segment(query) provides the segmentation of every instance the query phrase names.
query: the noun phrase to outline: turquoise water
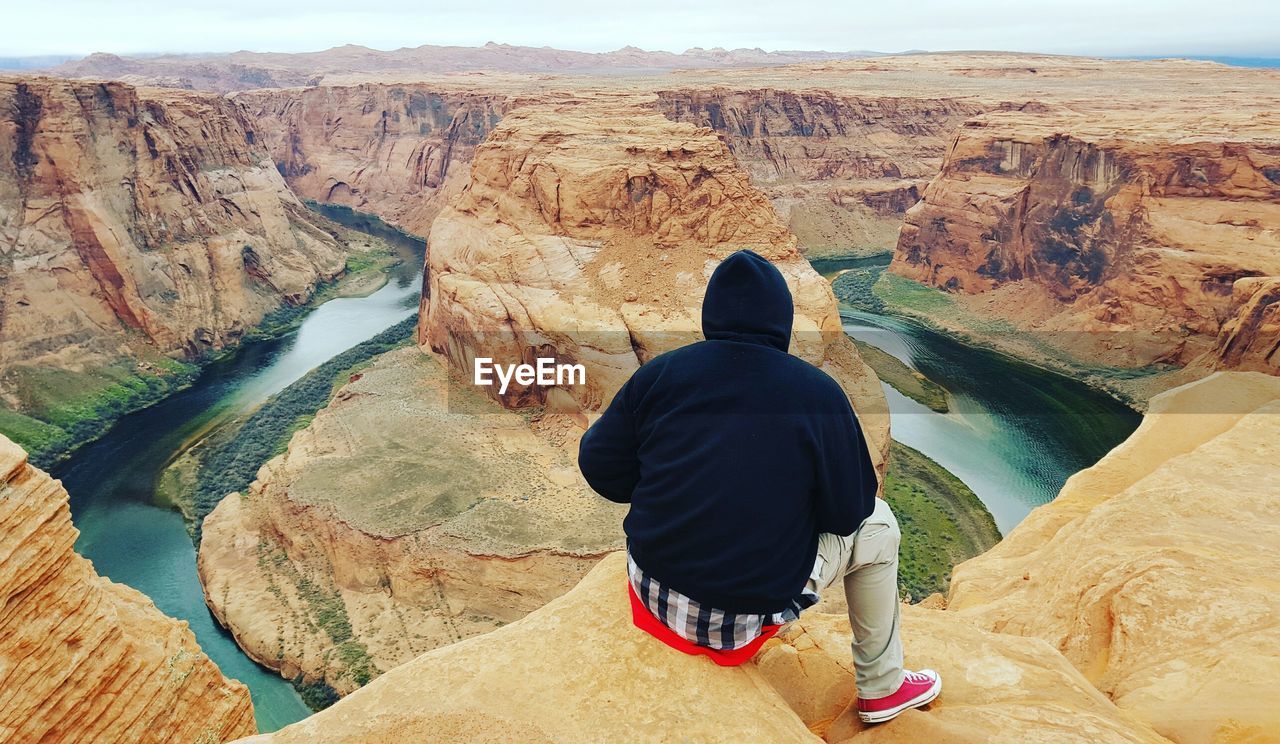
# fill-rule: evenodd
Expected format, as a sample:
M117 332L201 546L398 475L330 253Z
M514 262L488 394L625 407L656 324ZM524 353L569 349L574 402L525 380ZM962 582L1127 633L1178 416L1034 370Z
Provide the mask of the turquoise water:
M999 353L966 345L912 320L885 312L870 313L841 303L840 313L847 334L885 351L948 390L950 409L946 414L935 412L882 383L890 409L892 438L926 454L966 483L986 505L1004 535L1035 507L1054 499L1071 474L1090 466L1130 435L1140 422L1140 415L1119 401L1076 380ZM888 266L890 254L869 257L814 260L811 265L829 280L850 269Z
M949 390L950 411L939 414L883 384L890 408L892 437L926 454L966 483L986 505L1004 535L1034 507L1054 499L1069 475L1090 466L1127 437L1140 422L1140 415L1120 402L1077 381L994 352L967 346L908 320L843 308L841 314L846 333L889 353Z
M72 518L81 533L75 549L93 562L99 573L148 594L162 612L189 623L202 649L226 675L249 685L259 729L268 733L311 714L289 682L249 659L209 613L196 572L196 552L180 513L154 505L157 479L166 466L198 437L240 417L318 365L415 313L421 288L422 245L404 239L397 244L403 260L386 285L367 297L332 299L308 314L296 332L284 338L245 344L237 352L208 366L193 386L149 408L124 417L105 436L79 450L53 472L71 493Z

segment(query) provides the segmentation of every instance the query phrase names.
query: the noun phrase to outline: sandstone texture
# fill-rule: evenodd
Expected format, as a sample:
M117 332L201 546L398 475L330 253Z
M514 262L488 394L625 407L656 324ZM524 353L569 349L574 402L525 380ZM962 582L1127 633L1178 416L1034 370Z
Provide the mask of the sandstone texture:
M586 366L586 385L522 386L513 383L503 395L492 389L507 407L542 405L569 413L597 411L638 366L659 353L700 339L700 305L706 283L719 260L739 249L751 249L775 263L787 279L796 305L792 352L825 369L846 388L867 429L873 456L882 464L887 450L887 418L878 382L843 332L830 286L799 253L796 240L712 131L671 121L643 105L626 101L590 99L571 103L524 106L509 113L475 154L470 183L433 223L419 329L420 344L445 357L459 374L470 378L476 356L508 363L549 356Z
M466 184L471 156L510 105L506 94L498 92L470 92L450 86L366 84L244 93L234 97L256 124L263 144L297 194L308 199L337 203L375 214L411 233L426 236L437 212Z
M204 522L198 565L209 606L250 656L288 677L321 682L344 694L421 653L512 622L571 588L600 556L621 546L621 521L626 509L599 498L586 487L576 469L577 430L505 410L464 383L451 382L441 362L411 347L386 354L342 388L333 402L291 440L288 451L265 465L247 494L229 494Z
M1114 706L1043 641L983 632L941 611L909 608L904 621L910 665L937 667L949 688L926 710L909 712L892 724L864 728L846 708L856 694L849 665L848 621L837 615L809 615L768 646L756 663L731 669L669 649L632 625L626 596L625 559L619 552L601 561L574 590L512 625L426 654L394 670L325 711L254 742L471 740L536 742L634 740L850 742L857 741L913 742L929 740L955 742L1024 741L1161 742L1149 727Z
M272 309L306 301L317 282L335 277L345 267L343 249L314 220L292 193L257 140L251 123L230 100L212 95L140 89L117 83L72 82L48 78L0 79L0 158L13 165L0 172L0 400L21 411L28 401L32 377L56 369L78 373L121 362L162 355L190 358L234 343Z
M1280 269L1280 121L1275 116L1237 111L1233 106L1218 115L1174 109L1154 112L1079 111L1056 114L992 113L969 121L959 132L938 175L923 192L923 200L906 215L891 271L954 293L990 296L984 310L1088 362L1113 367L1144 367L1156 363L1280 371L1280 326L1273 306Z
M91 563L72 551L78 533L71 523L67 493L45 473L28 465L23 450L0 435L0 740L19 742L49 741L218 742L252 734L256 730L248 688L224 677L200 649L186 624L166 617L141 593L98 576Z
M1277 582L1280 571L1280 471L1276 467L1280 433L1280 379L1256 373L1220 373L1155 397L1139 430L1096 465L1073 476L1056 500L1037 509L992 550L955 568L947 610L990 630L1044 639L1063 653L1099 690L1174 741L1270 741L1280 729L1280 709L1267 688L1280 678L1280 605Z

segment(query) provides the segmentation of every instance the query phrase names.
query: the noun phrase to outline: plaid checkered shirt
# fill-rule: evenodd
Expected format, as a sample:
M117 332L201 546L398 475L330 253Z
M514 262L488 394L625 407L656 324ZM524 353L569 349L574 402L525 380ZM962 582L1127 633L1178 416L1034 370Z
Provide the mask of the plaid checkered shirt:
M628 574L632 589L652 614L668 628L691 643L718 650L731 651L745 646L763 634L765 625L784 625L797 619L801 611L816 604L820 598L808 583L800 596L793 600L791 606L780 612L767 615L757 614L730 613L703 606L698 602L672 589L660 585L658 581L644 574L628 552Z

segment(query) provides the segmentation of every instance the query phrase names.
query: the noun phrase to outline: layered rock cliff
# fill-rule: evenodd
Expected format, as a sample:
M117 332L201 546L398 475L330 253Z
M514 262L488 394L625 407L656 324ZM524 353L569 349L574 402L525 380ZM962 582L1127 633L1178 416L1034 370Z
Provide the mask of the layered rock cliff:
M794 240L714 135L626 101L584 101L572 106L542 105L513 110L477 151L467 188L439 215L431 234L420 334L429 354L413 349L388 353L340 390L333 403L292 439L287 453L265 465L248 493L230 495L205 521L199 563L209 605L251 655L268 665L346 693L417 654L509 623L569 590L601 555L621 547L623 508L602 500L587 488L576 468L576 444L585 424L638 365L663 349L695 340L698 305L715 262L737 248L750 247L775 261L787 277L797 301L795 350L828 370L847 387L861 415L877 462L883 464L889 439L882 392L840 328L830 287L800 258ZM504 395L471 386L472 358L488 354L501 362L551 356L586 366L586 384L544 387L514 386Z
M508 97L500 93L462 92L454 86L367 84L243 93L235 97L255 123L263 144L295 191L304 198L337 203L374 213L410 232L426 236L435 215L465 183L471 155L509 106Z
M723 135L735 157L789 223L807 256L885 253L892 249L905 211L918 201L920 189L936 174L953 133L965 119L988 108L975 101L958 98L851 95L822 90L738 89L717 86L709 89L687 88L658 91L658 108L671 119L709 127Z
M202 653L186 624L166 617L141 593L98 576L89 562L72 551L78 532L72 525L66 491L46 474L28 465L23 450L0 435L0 741L51 741L218 742L252 734L256 731L248 688L222 676L215 664Z
M1116 367L1142 367L1160 362L1185 365L1198 359L1209 366L1280 371L1280 335L1271 306L1280 269L1280 139L1265 119L1164 111L1144 129L1130 129L1134 121L1109 112L1031 116L1024 113L989 114L969 122L955 138L939 174L924 191L921 203L907 214L890 271L954 293L987 296L982 310L1090 363Z
M233 102L213 95L131 88L124 84L0 78L0 156L8 166L0 170L0 398L8 408L48 420L49 398L64 387L69 393L94 386L102 368L113 367L112 378L147 372L166 355L190 358L232 344L273 309L307 300L316 284L343 271L344 253L334 239L316 225L276 171L250 123Z
M887 426L878 382L842 330L831 288L798 252L796 240L711 130L668 120L641 102L590 99L569 103L525 106L509 113L475 154L470 184L433 224L419 329L420 343L446 358L458 373L469 379L477 356L508 363L548 356L587 367L586 385L535 386L512 384L504 394L493 390L507 407L544 404L565 412L598 410L635 368L656 354L700 338L700 300L717 261L739 249L750 248L775 263L788 281L796 306L792 352L829 371L846 388L857 410L867 418L873 452L882 463L887 446Z
M1280 678L1280 500L1280 471L1276 467L1280 438L1280 379L1255 373L1221 373L1155 397L1139 430L1096 465L1072 477L1056 500L1037 509L992 550L955 568L948 610L989 630L1043 639L1053 645L1117 705L1138 715L1172 740L1185 742L1270 740L1280 729L1280 711L1267 687Z

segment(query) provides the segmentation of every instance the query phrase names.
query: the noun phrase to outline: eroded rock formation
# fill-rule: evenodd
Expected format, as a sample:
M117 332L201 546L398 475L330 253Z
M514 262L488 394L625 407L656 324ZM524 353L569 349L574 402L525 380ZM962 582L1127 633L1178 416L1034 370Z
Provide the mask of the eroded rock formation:
M1058 649L1094 684L1122 707L1150 722L1162 734L1179 742L1264 740L1280 729L1280 711L1262 685L1280 678L1280 597L1273 589L1280 570L1280 473L1275 466L1280 440L1280 379L1255 373L1221 373L1155 397L1139 430L1096 465L1073 476L1056 500L1037 509L992 550L955 568L948 610L991 630L1044 639Z
M1089 362L1118 367L1142 367L1159 361L1182 365L1207 357L1208 366L1280 371L1280 333L1270 306L1280 265L1280 137L1263 121L1162 111L1157 125L1136 129L1119 112L1061 115L987 114L962 127L937 178L925 189L921 203L906 215L891 271L955 293L991 295L984 309Z
M7 741L54 741L219 742L256 732L248 688L225 677L203 653L186 624L166 617L140 592L97 576L91 563L72 551L78 533L71 523L67 492L45 473L28 465L23 450L0 435L0 739Z
M849 742L990 741L993 735L1012 741L1160 742L1148 726L1113 706L1055 651L1041 641L980 631L942 611L907 608L908 663L938 668L949 688L928 710L909 712L893 724L865 728L847 707L856 693L849 663L848 620L836 615L808 615L780 640L770 641L757 663L731 669L668 648L632 626L626 593L625 558L618 552L601 561L574 590L508 627L424 655L392 671L327 710L255 742L410 740L414 739L555 741L687 739L693 741Z
M904 212L918 201L920 189L937 173L947 146L963 120L985 109L980 104L958 98L848 95L827 91L771 89L746 90L717 87L709 89L690 88L658 91L658 107L670 118L712 128L725 137L735 157L784 217L808 256L886 253L894 247Z
M571 103L526 106L510 112L476 153L469 185L433 224L419 331L420 343L445 357L458 373L469 379L477 356L508 363L548 356L587 367L587 385L511 386L500 398L506 406L543 405L570 412L598 410L637 366L657 354L700 337L700 301L717 260L746 247L773 261L787 278L797 307L792 352L827 370L844 386L868 425L873 450L882 463L888 438L878 383L842 330L831 289L798 252L797 242L712 131L669 120L638 102L590 99Z
M304 198L337 203L376 214L410 232L426 236L435 215L467 182L467 168L475 148L487 136L509 105L508 96L495 92L465 92L454 86L365 84L349 86L251 92L235 96L255 122L266 148L295 191Z
M204 94L138 89L122 84L0 78L0 158L13 166L0 169L0 368L0 397L21 411L25 401L19 372L36 368L85 372L125 359L129 363L161 354L193 356L232 344L273 308L305 301L318 281L335 277L344 267L344 253L332 237L317 227L275 169L240 109L225 98Z

